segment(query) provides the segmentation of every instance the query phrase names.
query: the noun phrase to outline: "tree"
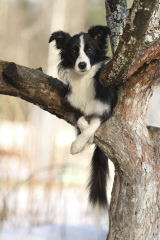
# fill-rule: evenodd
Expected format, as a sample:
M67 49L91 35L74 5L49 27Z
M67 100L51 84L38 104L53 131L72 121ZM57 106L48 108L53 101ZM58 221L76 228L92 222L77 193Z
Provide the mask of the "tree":
M112 194L111 205L109 210L110 220L110 228L107 240L158 240L160 217L160 160L160 133L159 129L147 126L145 120L146 113L149 100L152 94L154 84L160 76L160 33L158 13L159 4L159 0L134 0L132 7L128 13L125 0L106 0L106 4L108 24L111 29L111 42L113 53L113 57L105 67L100 78L101 83L106 86L110 85L114 85L118 86L118 103L111 118L102 125L95 134L95 141L104 152L113 162L115 166L115 179ZM74 113L64 100L64 85L58 80L44 74L41 70L31 69L11 63L0 61L0 93L20 97L27 101L37 105L45 110L62 118L72 124L76 123Z

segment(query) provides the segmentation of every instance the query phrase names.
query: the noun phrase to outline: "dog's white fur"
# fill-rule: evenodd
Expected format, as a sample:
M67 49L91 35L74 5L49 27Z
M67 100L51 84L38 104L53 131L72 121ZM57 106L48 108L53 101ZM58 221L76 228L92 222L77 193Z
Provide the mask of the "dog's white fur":
M81 132L83 132L88 126L88 121L83 117L85 116L81 116L78 120L77 123L77 125Z
M89 71L91 68L90 60L89 59L86 54L84 50L84 37L82 34L80 37L80 43L79 56L76 61L75 64L75 70L77 73L81 73L82 72L80 68L78 66L80 62L85 62L86 64L86 66L85 71Z
M104 111L104 109L108 111L109 113L110 109L110 105L102 103L102 102L96 99L95 98L95 93L94 82L93 77L101 65L102 64L97 64L92 67L90 71L86 73L80 74L76 73L73 69L69 74L69 84L71 88L72 89L71 94L68 95L67 99L70 103L70 104L76 108L80 109L85 115L91 115L93 114L102 115Z
M91 137L93 137L94 134L96 130L97 130L101 123L100 119L98 117L96 118L92 118L89 124L88 123L88 127L83 131L82 131L80 135L78 135L77 139L72 143L71 148L71 153L74 154L81 152Z
M85 116L82 116L78 119L77 124L77 125L81 132L82 132L88 128L89 123L88 122L84 117ZM94 140L94 135L90 137L88 141L89 144L92 144Z

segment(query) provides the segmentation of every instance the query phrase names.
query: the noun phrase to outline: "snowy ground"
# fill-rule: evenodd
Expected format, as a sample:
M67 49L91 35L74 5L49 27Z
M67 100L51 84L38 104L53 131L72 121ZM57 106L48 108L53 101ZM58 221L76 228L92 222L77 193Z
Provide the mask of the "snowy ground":
M0 234L0 240L69 240L73 239L80 240L97 240L102 239L100 240L106 239L106 231L102 229L96 227L90 226L75 226L55 225L47 225L43 226L35 227L31 229L17 229L12 230L12 229L7 230L2 230Z
M75 226L55 225L45 225L37 227L22 229L11 230L13 229L6 230L2 230L0 233L0 240L76 240L104 240L106 239L107 231L103 229L97 227L91 226ZM160 236L159 239L160 240Z

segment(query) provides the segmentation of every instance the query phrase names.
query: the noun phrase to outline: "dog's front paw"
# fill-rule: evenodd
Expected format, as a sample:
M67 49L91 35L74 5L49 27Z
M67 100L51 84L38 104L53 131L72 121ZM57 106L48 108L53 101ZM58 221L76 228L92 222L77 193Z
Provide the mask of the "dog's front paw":
M71 146L70 153L73 155L78 153L82 150L81 149L76 141L72 143Z
M88 122L85 120L84 116L83 116L79 118L77 122L77 126L78 126L81 132L83 132L88 126Z
M71 146L70 153L73 155L79 153L83 150L84 146L81 142L76 140L76 141L73 142Z

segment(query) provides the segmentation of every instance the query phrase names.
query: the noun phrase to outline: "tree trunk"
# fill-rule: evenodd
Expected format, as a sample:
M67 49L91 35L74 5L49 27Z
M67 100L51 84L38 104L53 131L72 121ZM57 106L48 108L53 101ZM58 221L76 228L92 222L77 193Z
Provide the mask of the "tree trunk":
M138 0L134 2L125 26L125 22L124 16L126 12L125 0L119 8L120 0L106 0L106 12L108 23L112 30L111 39L112 45L115 51L117 42L119 42L118 48L109 64L105 67L101 77L101 82L106 85L114 84L119 84L126 81L119 89L119 97L117 106L111 119L105 123L96 134L96 141L106 154L113 162L115 166L115 180L112 193L112 198L109 211L110 221L109 233L107 239L112 240L126 239L127 240L158 240L160 217L160 198L159 194L160 180L160 147L158 143L160 139L160 131L158 130L156 134L152 134L153 129L148 129L146 123L146 113L149 100L152 94L152 89L155 82L160 77L160 66L159 62L151 60L160 58L160 48L159 41L150 48L144 53L144 49L156 40L156 33L160 31L159 24L157 17L159 2L150 2ZM122 25L124 25L124 33L121 38L119 33L117 36L112 29L113 24L118 32L122 31ZM130 60L135 58L133 54L139 56L136 61L134 59L134 67ZM142 15L144 21L142 27L137 27L141 23ZM114 17L119 15L119 21ZM136 25L133 28L131 22ZM146 8L151 11L146 12ZM135 29L140 29L141 33ZM132 40L135 36L136 41Z
M110 228L107 240L114 240L123 239L132 240L157 240L158 238L159 230L158 225L160 221L160 198L159 194L160 180L160 147L156 144L158 140L157 137L152 138L152 136L146 125L145 120L148 102L152 94L152 86L155 81L160 75L160 64L154 62L148 66L143 68L140 72L135 74L126 84L119 89L119 98L118 103L112 118L105 123L103 125L96 134L96 141L106 154L113 162L116 168L114 185L112 193L111 205L109 210L110 222ZM160 140L160 135L157 136Z

